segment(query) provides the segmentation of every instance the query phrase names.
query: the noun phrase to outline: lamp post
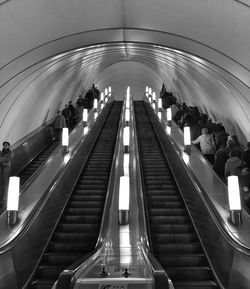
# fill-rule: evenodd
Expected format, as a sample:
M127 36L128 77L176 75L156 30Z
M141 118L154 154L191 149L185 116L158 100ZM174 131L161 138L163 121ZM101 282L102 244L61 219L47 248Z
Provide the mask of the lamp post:
M190 127L186 126L185 128L184 126L184 152L185 152L190 155L191 153L191 140L190 131Z
M130 193L130 180L128 176L122 176L121 178L120 176L119 193L119 210L118 214L119 222L120 225L125 225L129 223L129 211Z
M86 126L87 125L88 117L88 110L87 109L83 109L82 119L83 123L83 126Z
M242 213L240 193L239 186L238 176L230 176L227 178L228 182L228 195L230 214L230 220L233 224L238 225L242 223Z
M125 109L125 125L128 126L129 125L130 117L130 109Z
M7 224L11 226L17 223L18 217L19 198L20 186L20 178L15 176L9 178L9 182L7 200Z
M127 153L129 152L130 136L130 130L128 126L126 126L125 128L124 126L123 134L123 138L124 152Z
M171 108L167 108L167 125L170 126L172 125L172 112Z
M95 97L94 102L94 110L97 111L98 105L98 101Z
M160 97L158 100L158 109L162 109L162 99Z
M69 147L68 149L69 141L69 133L68 128L63 128L62 133L62 153L64 154L69 152Z

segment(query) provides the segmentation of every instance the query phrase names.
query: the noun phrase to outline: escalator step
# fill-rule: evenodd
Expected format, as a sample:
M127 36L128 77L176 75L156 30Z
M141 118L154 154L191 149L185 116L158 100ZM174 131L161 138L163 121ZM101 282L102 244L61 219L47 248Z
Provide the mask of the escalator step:
M42 260L42 263L47 266L64 266L64 267L68 266L73 263L78 259L82 257L86 252L81 253L83 254L77 254L75 255L71 253L72 254L67 254L67 252L64 252L60 254L58 253L45 253Z
M195 233L185 234L181 233L179 234L173 233L167 234L161 233L157 233L152 236L152 239L157 243L164 243L162 244L169 243L181 243L196 242L197 240L196 234Z
M216 283L210 280L206 280L208 281L175 281L175 289L218 289L218 287Z
M195 232L191 223L189 224L166 224L156 225L152 224L151 228L153 233L157 233L174 234L178 233L182 234Z
M164 268L172 281L178 280L187 281L201 281L212 280L212 275L211 271L209 267L201 267L203 266L195 267L183 267L177 266L179 267L164 267Z
M151 217L160 216L188 216L187 211L185 208L174 208L170 209L166 208L150 208L149 211L150 211L150 215Z
M38 279L55 280L57 280L58 277L63 270L64 270L65 266L47 266L43 265L38 268L37 275Z
M100 222L100 216L96 215L93 215L79 216L66 215L62 217L62 221L63 223L72 224L83 224L85 223L90 224L94 224Z
M71 197L71 200L74 201L82 201L86 202L91 201L104 201L105 198L104 193L103 191L101 194L95 195L94 194L92 195L79 194L79 193Z
M151 216L150 219L152 225L158 224L157 225L163 224L167 225L172 224L178 225L181 224L185 224L189 222L190 222L190 220L189 216L167 216L161 215L163 216Z
M164 204L168 205L167 202L179 202L183 200L179 197L181 196L171 195L167 195L166 191L165 194L166 195L158 195L157 193L149 195L151 194L147 193L148 197L148 199L152 201L152 206L154 206L154 203L159 202L161 203L164 202Z
M98 208L102 207L103 203L103 201L89 201L85 202L75 201L70 201L68 205L68 207L77 208Z
M93 234L93 231L88 231L83 233L67 232L66 233L64 232L56 231L54 235L54 236L53 240L57 242L69 242L71 243L73 239L75 243L76 242L81 242L84 240L92 241L96 240L96 234Z
M166 202L155 201L151 201L150 204L151 204L151 208L159 208L163 209L164 208L169 209L173 209L184 208L183 202L178 202L174 201L165 203Z
M185 254L191 254L196 253L194 254L202 253L202 248L200 244L198 243L193 243L189 242L191 243L182 243L164 244L156 244L158 245L154 248L154 252L159 255L162 253L169 254L178 254L182 253Z
M66 212L64 212L68 215L80 215L78 216L85 215L97 215L102 213L102 208L88 208L86 211L86 208L66 208Z
M72 242L68 243L62 242L64 243L54 242L50 242L48 252L55 252L59 253L70 252L88 252L95 248L93 248L93 242L86 240L86 242Z
M60 223L58 226L58 231L63 232L72 232L72 233L76 232L93 231L97 230L99 229L99 225L98 223L94 223L76 224Z
M30 286L31 289L51 289L54 283L54 281L43 279L39 279L34 281L33 281L31 285Z
M174 266L175 267L179 266L181 267L183 266L188 267L205 266L207 261L204 255L205 254L172 254L174 255L169 254L165 254L161 253L160 255L157 255L158 259L159 260L163 267L170 267Z

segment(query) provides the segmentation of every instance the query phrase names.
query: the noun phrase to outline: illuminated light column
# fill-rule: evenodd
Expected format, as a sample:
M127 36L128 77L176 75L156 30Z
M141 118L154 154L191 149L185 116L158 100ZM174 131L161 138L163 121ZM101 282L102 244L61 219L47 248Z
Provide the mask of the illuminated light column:
M184 152L188 153L186 154L191 154L191 140L190 131L190 127L186 126L185 128L184 126Z
M103 103L104 101L104 94L105 93L101 92L100 99Z
M166 125L168 126L166 126L166 131L168 135L171 135L171 126Z
M63 128L62 133L62 153L64 154L69 152L69 147L68 149L69 143L69 133L68 128Z
M151 94L152 96L152 88L149 88L148 92L150 96Z
M125 128L124 126L123 134L123 138L124 152L127 153L129 152L130 138L130 130L128 126L126 126Z
M126 95L125 100L125 106L126 110L128 108L130 108L130 87L127 87Z
M162 112L158 112L158 117L161 122L162 119Z
M87 126L85 127L84 128L84 135L86 135L88 133L89 129L89 127Z
M100 107L101 111L104 107L104 104L102 102Z
M94 114L94 120L96 120L98 116L98 113L96 111Z
M146 97L149 97L149 87L147 85L145 91Z
M124 225L129 223L129 211L130 193L130 178L126 176L122 176L121 178L120 176L119 193L119 223L120 225Z
M172 125L172 112L171 108L167 108L167 125L170 126Z
M94 110L97 111L98 105L98 100L96 99L94 99Z
M111 91L112 93L111 88L111 86L108 87L108 93L110 97L111 95Z
M156 93L154 91L152 94L152 98L153 102L156 102Z
M88 120L88 110L87 109L83 109L82 119L84 127L85 125L86 127Z
M158 100L158 109L162 109L162 99L160 97Z
M108 96L108 89L106 87L104 91L105 96Z
M7 224L11 226L12 225L16 224L18 219L19 198L20 186L20 178L15 176L9 178L9 182L7 200Z
M242 216L241 211L242 213L241 201L239 185L238 176L230 176L227 178L228 182L228 197L230 213L230 220L233 224L237 225L242 224Z
M155 111L156 107L155 102L153 102L152 105L152 106Z
M124 176L129 176L129 153L124 153L123 164L123 170Z
M125 109L125 125L128 126L129 125L130 117L130 109Z

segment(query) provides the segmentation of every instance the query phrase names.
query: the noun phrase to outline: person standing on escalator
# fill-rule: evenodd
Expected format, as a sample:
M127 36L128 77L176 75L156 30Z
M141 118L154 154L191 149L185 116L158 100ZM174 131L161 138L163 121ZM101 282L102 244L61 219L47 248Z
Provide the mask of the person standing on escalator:
M62 131L65 126L66 128L66 123L65 119L60 110L58 110L57 113L57 115L54 120L54 128L56 136L56 139L60 141L62 136Z
M8 190L9 179L11 171L11 163L13 156L13 152L10 148L10 143L6 141L4 141L3 144L3 148L0 154L0 200L1 200L6 203Z

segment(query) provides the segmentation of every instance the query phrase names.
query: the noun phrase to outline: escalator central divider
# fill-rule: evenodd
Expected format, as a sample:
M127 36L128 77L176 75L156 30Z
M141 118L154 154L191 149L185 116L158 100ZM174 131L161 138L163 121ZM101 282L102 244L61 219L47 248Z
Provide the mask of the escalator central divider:
M46 289L52 288L53 284L58 278L61 272L75 262L90 252L94 250L98 237L103 214L103 210L105 202L107 189L115 144L122 103L117 100L113 105L98 137L89 155L86 163L80 174L75 186L61 215L41 258L31 282L27 288Z

